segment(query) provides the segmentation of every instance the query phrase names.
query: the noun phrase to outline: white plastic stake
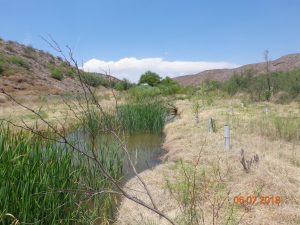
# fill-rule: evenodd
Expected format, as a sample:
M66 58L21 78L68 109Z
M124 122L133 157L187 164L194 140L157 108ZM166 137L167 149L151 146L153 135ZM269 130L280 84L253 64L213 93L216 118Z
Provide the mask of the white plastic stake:
M224 136L225 144L224 142L225 146L225 150L229 150L230 148L230 127L227 125L225 125L224 128Z
M269 109L266 105L265 110L265 114L268 114L269 113Z
M212 122L212 118L209 118L208 123L208 129L210 133L213 132Z

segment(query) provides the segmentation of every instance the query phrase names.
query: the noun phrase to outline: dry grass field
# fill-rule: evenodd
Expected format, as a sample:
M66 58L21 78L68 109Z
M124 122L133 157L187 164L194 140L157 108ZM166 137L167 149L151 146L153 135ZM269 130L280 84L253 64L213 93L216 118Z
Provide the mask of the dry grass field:
M218 99L207 104L201 103L198 109L198 124L196 119L195 100L179 100L175 102L179 110L179 116L164 127L165 139L163 146L165 153L162 157L162 163L153 169L142 172L141 176L146 182L160 210L167 214L181 225L206 224L255 224L259 225L300 224L300 106L296 103L281 105L270 103L247 103L237 99ZM71 126L74 121L74 114L61 99L41 99L39 101L23 103L37 110L47 120L59 126ZM124 199L119 207L117 224L147 224L152 225L169 223L143 208L126 199ZM24 121L29 124L36 123L38 118L34 115L17 105L8 102L0 106L0 118L11 119L17 123ZM137 178L133 178L125 184L125 189L138 197L150 202ZM97 96L103 106L112 107L115 103L111 91L107 89L98 89ZM229 124L231 131L231 150L224 150L224 124ZM257 204L240 204L234 202L235 197L240 199L243 195L246 201L247 196L257 196ZM241 163L241 148L245 153L245 159L253 162L246 171ZM210 132L208 128L208 119L213 118L214 132ZM272 200L267 204L260 204L261 198L268 196ZM259 156L258 161L253 160L255 155ZM81 113L78 107L76 113Z
M163 163L152 170L144 171L141 175L146 181L159 208L180 224L250 224L264 225L291 224L300 224L300 104L278 105L270 103L252 103L246 104L237 99L235 100L219 100L199 109L199 124L196 123L192 101L185 100L177 101L180 115L176 120L166 125L164 131L166 136L163 147L167 152L163 157ZM147 210L125 199L119 210L119 224L169 224L164 220L159 218ZM139 197L148 201L138 180L133 178L125 186ZM242 148L245 152L245 160L250 160L256 153L259 158L258 162L253 162L249 171L245 171L240 161ZM252 196L257 196L257 204L240 204L234 203L234 196ZM231 149L226 151L224 147L224 124L228 124L231 129ZM260 198L267 196L280 196L280 203L274 200L267 204L260 204ZM208 120L211 116L216 128L215 132L208 132Z
M19 96L16 97L17 101L24 105L29 107L37 112L45 119L60 128L65 127L63 128L67 129L72 126L76 122L74 112L78 115L81 113L82 109L80 106L79 102L76 98L69 96L59 96L50 97L46 95L41 95L32 100L24 100ZM19 125L23 125L23 121L24 122L29 125L33 125L37 124L41 130L45 125L39 118L39 117L23 107L9 100L9 98L5 96L6 100L5 103L0 104L0 118L3 119L10 120ZM109 89L102 87L96 89L95 95L101 104L105 107L110 107L114 106L115 102L112 91ZM69 110L71 106L72 110ZM84 102L84 99L81 101Z

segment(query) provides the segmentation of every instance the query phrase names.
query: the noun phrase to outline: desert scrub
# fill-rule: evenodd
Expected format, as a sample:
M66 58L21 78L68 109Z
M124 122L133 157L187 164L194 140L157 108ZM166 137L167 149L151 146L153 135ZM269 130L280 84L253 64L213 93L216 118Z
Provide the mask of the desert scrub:
M105 78L104 75L102 75L94 73L89 73L85 72L80 75L83 82L89 85L90 86L97 87L101 85L105 87L114 87L116 83L114 80L109 80L109 77Z
M27 58L35 60L37 56L36 57L36 52L34 48L33 47L29 45L30 46L26 46L24 49L23 55L26 59Z
M118 111L118 118L123 128L127 131L131 133L138 132L149 132L158 133L162 132L166 119L167 114L167 110L165 106L161 103L157 101L151 102L132 102L119 106Z
M0 195L1 202L0 207L0 224L34 223L35 224L90 224L98 218L109 218L111 214L113 197L107 194L90 197L89 193L84 191L86 187L96 190L108 189L111 185L99 173L96 169L91 167L87 160L64 146L47 142L34 137L24 132L11 131L9 127L2 125L0 128ZM106 162L105 166L109 172L119 167L115 164L117 157L110 161L103 158L107 152L99 154L100 160ZM119 173L111 172L114 177L119 176Z

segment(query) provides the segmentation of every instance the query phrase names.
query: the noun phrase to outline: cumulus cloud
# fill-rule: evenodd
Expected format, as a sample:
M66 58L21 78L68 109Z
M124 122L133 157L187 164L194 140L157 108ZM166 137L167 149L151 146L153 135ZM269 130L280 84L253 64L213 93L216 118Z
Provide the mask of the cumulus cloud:
M218 62L196 61L168 61L161 58L145 58L139 59L132 57L128 58L123 58L117 61L108 61L96 59L92 59L88 61L83 64L83 70L87 72L96 72L101 73L108 72L110 69L110 74L115 76L121 79L125 78L133 82L137 82L141 74L149 70L158 73L162 77L168 76L173 77L182 75L191 74L197 73L202 71L212 69L233 68L239 66L226 62Z

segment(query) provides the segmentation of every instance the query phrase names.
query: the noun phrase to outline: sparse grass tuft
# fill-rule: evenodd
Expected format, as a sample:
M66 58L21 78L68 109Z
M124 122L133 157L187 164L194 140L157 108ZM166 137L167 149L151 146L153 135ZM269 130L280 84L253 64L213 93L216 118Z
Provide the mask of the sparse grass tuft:
M36 52L35 50L32 46L28 45L30 46L26 46L24 49L24 51L23 56L27 58L29 58L35 60L36 58Z

